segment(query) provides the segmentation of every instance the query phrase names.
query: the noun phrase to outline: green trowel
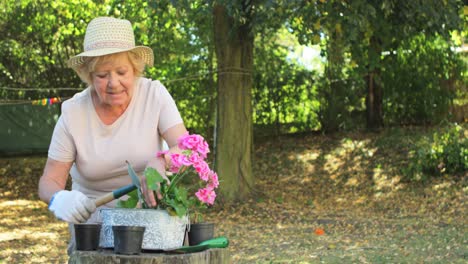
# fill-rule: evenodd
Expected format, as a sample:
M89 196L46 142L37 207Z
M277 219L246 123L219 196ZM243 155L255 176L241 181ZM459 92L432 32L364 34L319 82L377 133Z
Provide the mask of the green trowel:
M165 252L176 253L191 253L198 252L211 248L224 248L228 247L229 243L228 239L224 236L220 236L215 238L204 241L197 245L189 246L183 246L179 248L174 249L170 249L164 250Z

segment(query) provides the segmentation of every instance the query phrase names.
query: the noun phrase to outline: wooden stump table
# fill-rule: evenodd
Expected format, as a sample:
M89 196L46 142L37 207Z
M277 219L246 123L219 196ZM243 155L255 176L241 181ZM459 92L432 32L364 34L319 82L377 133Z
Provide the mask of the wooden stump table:
M180 254L174 253L148 253L144 252L138 255L125 255L115 254L113 250L83 251L77 251L73 252L68 261L69 264L89 264L93 263L106 264L122 263L131 264L175 264L179 263L202 264L226 264L230 263L230 256L227 248L215 248L209 249L200 252Z

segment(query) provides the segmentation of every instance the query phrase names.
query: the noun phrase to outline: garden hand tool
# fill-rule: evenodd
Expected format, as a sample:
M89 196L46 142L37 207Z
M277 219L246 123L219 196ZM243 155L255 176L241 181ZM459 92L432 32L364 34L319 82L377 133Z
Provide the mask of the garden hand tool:
M134 184L132 184L120 188L109 193L96 199L95 201L96 207L98 207L107 203L113 200L117 199L130 192L138 188L136 187L139 187Z
M166 252L175 253L190 253L203 251L203 250L211 248L224 248L228 247L229 243L229 241L226 237L222 236L215 238L204 241L197 245L189 246L183 246L179 248L163 250Z
M137 194L138 192L138 199L142 204L142 206L146 205L142 196L141 189L141 184L139 179L136 173L133 169L131 165L128 161L126 161L127 165L127 169L132 181L133 185L137 187L138 189Z
M54 195L49 203L49 210L54 213L57 218L70 223L80 223L86 221L95 210L96 208L95 203L85 195L78 191L74 190L70 191L66 190L63 190L58 192Z

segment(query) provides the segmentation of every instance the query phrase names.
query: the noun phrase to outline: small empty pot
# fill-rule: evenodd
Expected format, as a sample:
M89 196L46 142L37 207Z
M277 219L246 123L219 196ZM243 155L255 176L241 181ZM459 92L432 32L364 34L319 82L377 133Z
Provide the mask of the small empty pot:
M99 244L101 225L99 224L74 224L76 250L89 251L98 250Z
M113 233L114 237L114 252L117 254L132 255L141 253L143 239L144 235L145 227L141 226L112 226Z
M190 230L188 234L189 240L189 245L192 246L200 244L202 242L213 238L214 234L214 223L210 223L202 222L204 223L199 223L191 224L190 226Z

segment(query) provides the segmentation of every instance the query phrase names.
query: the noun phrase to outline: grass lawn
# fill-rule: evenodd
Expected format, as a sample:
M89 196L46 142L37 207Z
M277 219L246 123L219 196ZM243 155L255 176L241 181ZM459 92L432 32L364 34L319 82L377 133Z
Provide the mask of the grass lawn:
M466 263L468 258L467 225L466 214L467 172L455 175L441 175L423 182L406 182L401 172L408 163L408 153L415 142L425 135L431 135L435 128L395 128L376 133L350 133L327 136L321 135L299 135L257 139L255 144L254 171L257 180L252 198L232 205L220 204L209 212L206 219L216 222L216 235L226 235L230 241L229 249L233 263ZM43 156L30 157L0 158L0 263L63 263L67 261L66 248L68 238L67 225L55 219L48 211L46 205L37 200L37 185L45 160Z

